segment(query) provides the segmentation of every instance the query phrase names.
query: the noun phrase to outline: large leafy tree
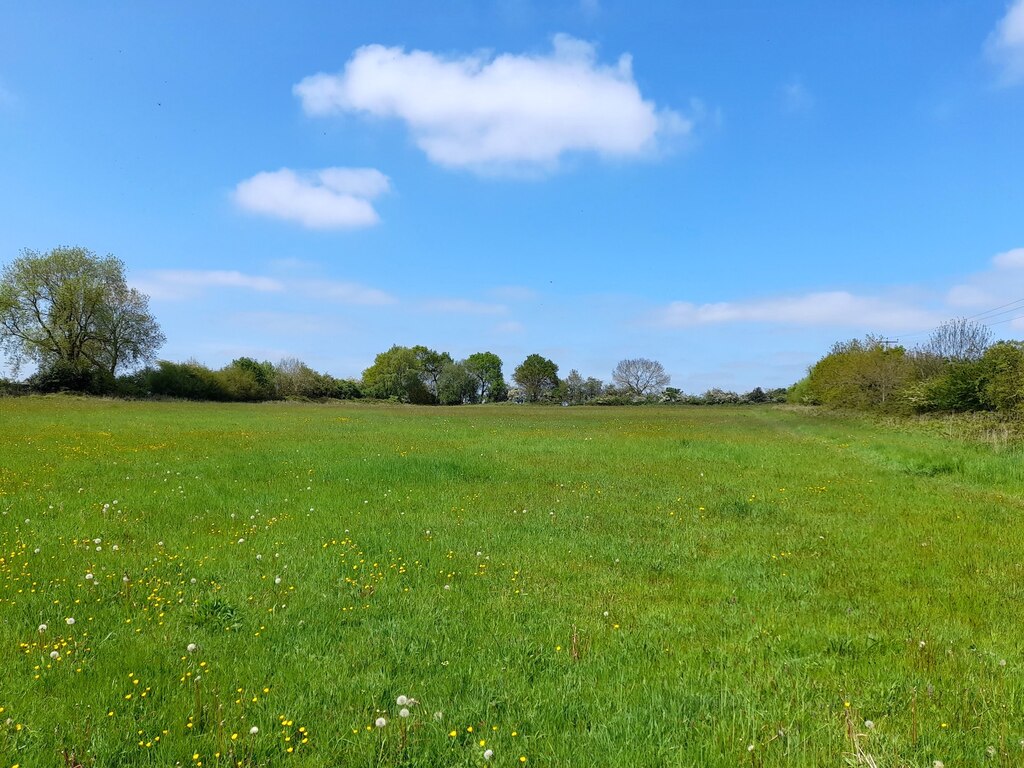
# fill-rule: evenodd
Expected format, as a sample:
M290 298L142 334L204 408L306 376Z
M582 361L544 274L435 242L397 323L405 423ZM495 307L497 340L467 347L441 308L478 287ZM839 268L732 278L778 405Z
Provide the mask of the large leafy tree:
M123 370L151 360L165 339L148 308L148 297L126 284L123 262L111 255L101 257L86 249L78 247L58 247L46 253L26 250L0 272L0 343L16 371L25 363L35 363L41 371L60 370L76 374L100 372L112 376Z
M435 400L439 399L439 380L443 370L454 362L450 354L446 352L439 352L421 345L412 347L420 373L420 378L426 388Z
M388 350L377 355L373 364L363 372L362 378L364 391L371 397L398 400L402 402L421 403L428 403L432 401L432 395L424 384L421 377L422 371L420 360L414 348L395 345Z
M557 376L558 366L552 361L537 354L531 354L514 371L513 378L522 388L528 401L536 401L545 397L559 385L559 380Z
M475 383L475 397L478 402L500 401L505 399L507 392L502 370L502 362L499 356L491 352L480 352L469 355L463 362L464 367Z

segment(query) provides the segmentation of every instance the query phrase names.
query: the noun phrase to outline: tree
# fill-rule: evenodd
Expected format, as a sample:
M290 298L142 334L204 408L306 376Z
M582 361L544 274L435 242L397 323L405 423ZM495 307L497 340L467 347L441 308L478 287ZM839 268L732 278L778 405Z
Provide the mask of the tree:
M580 404L586 401L585 384L583 377L576 369L572 369L563 382L564 386L566 400L572 404Z
M869 336L862 341L856 339L835 344L828 354L811 367L805 384L801 385L804 398L827 406L866 409L892 410L899 405L896 395L912 381L914 366L902 347L890 347L880 338Z
M453 363L451 355L446 352L438 352L421 345L412 347L420 372L420 377L424 385L431 394L435 400L439 399L439 379L445 367Z
M476 385L475 391L478 402L500 401L506 398L507 390L503 376L501 359L496 354L489 352L482 352L469 355L463 363L467 372L473 377Z
M640 397L644 397L660 393L670 381L670 377L660 362L643 358L627 359L620 361L613 372L612 376L614 383L631 394Z
M42 373L50 369L65 371L71 377L101 372L112 377L122 370L151 360L165 339L148 308L148 297L127 285L123 263L112 255L101 257L86 249L78 247L58 247L47 253L26 250L0 273L0 344L13 368L17 371L24 363L35 363Z
M464 363L449 363L442 370L438 380L438 388L437 393L439 402L443 405L459 405L473 402L477 395L477 381L470 373Z
M1016 341L1001 341L988 348L981 362L983 372L981 384L984 405L1000 410L1020 409L1024 404L1024 342Z
M531 354L514 370L513 379L522 387L526 400L533 402L539 400L557 387L559 383L557 375L558 367L554 362L537 354Z
M946 361L960 362L980 360L991 343L992 337L991 329L984 325L967 319L959 318L944 323L934 330L922 348L924 353Z
M373 364L363 372L363 390L368 396L386 399L392 398L402 402L419 403L428 403L432 401L432 395L424 384L420 376L422 371L416 352L411 348L395 345L388 350L377 355Z

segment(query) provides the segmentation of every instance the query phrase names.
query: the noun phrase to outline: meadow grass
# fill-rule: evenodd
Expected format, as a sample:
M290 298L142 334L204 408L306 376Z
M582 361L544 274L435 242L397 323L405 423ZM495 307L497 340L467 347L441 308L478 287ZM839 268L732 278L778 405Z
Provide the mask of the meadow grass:
M655 407L606 409L497 406L430 408L367 405L128 403L57 396L0 400L0 766L623 766L1020 765L1024 760L1021 600L1024 596L1024 463L1018 450L804 409Z

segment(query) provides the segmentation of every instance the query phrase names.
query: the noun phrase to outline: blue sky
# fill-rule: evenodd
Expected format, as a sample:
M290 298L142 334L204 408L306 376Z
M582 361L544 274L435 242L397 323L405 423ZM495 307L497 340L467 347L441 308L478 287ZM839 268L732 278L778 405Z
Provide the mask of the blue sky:
M608 380L616 361L630 356L659 359L684 391L791 385L835 341L874 332L918 344L937 323L1024 299L1024 0L960 0L898 3L518 1L417 2L363 3L13 3L4 8L0 34L0 264L29 249L75 244L122 258L133 283L146 291L168 339L160 357L221 365L242 354L272 361L291 355L338 376L356 376L391 344L424 344L462 357L485 349L501 355L507 375L527 355L539 351L561 367ZM997 337L1021 337L1023 308L992 318Z

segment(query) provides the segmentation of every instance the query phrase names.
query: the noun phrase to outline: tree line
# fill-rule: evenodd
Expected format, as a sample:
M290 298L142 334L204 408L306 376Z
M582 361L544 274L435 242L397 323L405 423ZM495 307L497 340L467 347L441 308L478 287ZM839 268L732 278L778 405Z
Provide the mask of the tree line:
M894 413L989 411L1014 412L1024 411L1024 341L993 341L989 328L969 319L952 320L935 329L924 344L909 349L875 336L839 342L809 369L807 376L787 390L756 388L744 394L714 389L692 396L670 386L670 378L659 361L642 358L620 360L607 383L574 370L560 378L558 364L540 354L530 354L505 378L501 357L487 350L460 359L425 346L394 346L378 354L359 380L335 378L293 358L274 363L242 357L215 371L196 361L176 362L156 359L165 338L149 309L147 296L127 285L122 261L77 247L60 247L44 253L27 250L0 271L0 347L16 376L25 365L35 370L25 381L0 380L0 393L69 391L137 397L160 396L203 400L250 401L289 398L324 399L376 398L406 403L455 405L506 401L609 405L655 402L705 404L792 402Z
M790 401L888 413L971 412L987 411L1020 412L1024 407L1024 342L1012 340L993 341L991 330L985 325L966 319L954 319L943 324L933 331L925 343L909 349L874 336L836 343L829 352L810 368L807 376L790 389Z
M148 307L148 297L127 285L123 263L111 255L101 256L81 247L59 247L45 253L27 250L0 272L0 346L16 375L26 364L36 370L23 382L0 380L0 393L68 391L136 397L158 396L212 401L257 401L288 398L321 399L376 398L406 403L455 405L506 401L612 405L657 402L708 404L777 402L784 399L784 390L754 390L743 395L716 389L692 396L669 386L671 379L660 362L642 357L619 361L609 383L572 371L561 379L557 363L539 354L531 354L512 370L510 383L505 379L502 359L491 351L480 351L458 360L448 353L423 346L394 346L378 354L359 380L335 378L291 357L276 363L241 357L216 370L193 360L178 362L156 359L165 338Z

